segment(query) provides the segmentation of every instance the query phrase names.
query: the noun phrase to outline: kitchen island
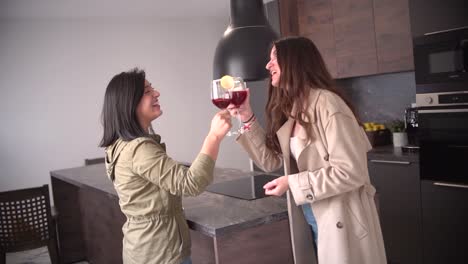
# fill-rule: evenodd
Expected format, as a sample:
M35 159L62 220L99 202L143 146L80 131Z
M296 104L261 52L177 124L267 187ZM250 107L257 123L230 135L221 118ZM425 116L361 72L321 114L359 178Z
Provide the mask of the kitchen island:
M203 263L293 263L288 220L286 199L279 197L269 197L253 200L244 200L204 191L199 197L184 197L183 204L185 213L191 233L192 243L192 259L194 264ZM122 263L121 255L122 241L122 226L126 220L119 207L117 194L110 180L106 177L104 163L81 167L52 171L51 177L54 202L59 215L58 226L61 256L64 263L70 263L85 259L92 263ZM254 175L259 173L247 172L234 169L215 168L215 183Z

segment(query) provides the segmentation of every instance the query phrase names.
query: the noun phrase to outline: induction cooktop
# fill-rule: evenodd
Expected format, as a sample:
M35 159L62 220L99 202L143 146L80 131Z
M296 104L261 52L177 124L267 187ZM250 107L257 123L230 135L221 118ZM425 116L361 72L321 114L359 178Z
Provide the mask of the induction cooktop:
M209 185L206 191L242 199L247 200L252 200L261 198L266 197L263 187L266 183L275 179L279 177L279 176L270 175L266 174L261 174L259 175L239 178L237 179L226 181Z

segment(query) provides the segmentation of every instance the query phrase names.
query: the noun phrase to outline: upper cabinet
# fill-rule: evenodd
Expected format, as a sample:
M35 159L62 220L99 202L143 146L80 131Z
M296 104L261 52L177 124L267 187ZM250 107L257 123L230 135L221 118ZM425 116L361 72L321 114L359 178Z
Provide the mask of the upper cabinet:
M332 1L328 0L307 1L298 1L298 24L300 35L307 37L313 40L323 57L332 76L336 78L338 70L337 65L336 51L332 5Z
M280 0L280 20L283 28L293 29L297 27L297 30L282 31L283 35L300 35L312 39L319 49L333 77L342 78L411 70L414 68L413 63L412 44L409 15L408 0ZM290 18L297 12L296 21ZM296 9L292 10L291 5L295 5ZM289 9L282 9L285 5Z
M411 24L411 29L413 37L418 37L423 35L426 33L441 31L468 26L468 4L466 0L450 0L446 1L436 0L410 0L409 4Z
M405 71L413 70L414 68L412 41L408 3L408 0L373 0L375 31L378 62L378 72L383 73Z
M333 17L336 52L336 61L338 73L337 77L349 77L376 74L378 71L373 12L372 0L332 0ZM314 27L313 23L308 25Z

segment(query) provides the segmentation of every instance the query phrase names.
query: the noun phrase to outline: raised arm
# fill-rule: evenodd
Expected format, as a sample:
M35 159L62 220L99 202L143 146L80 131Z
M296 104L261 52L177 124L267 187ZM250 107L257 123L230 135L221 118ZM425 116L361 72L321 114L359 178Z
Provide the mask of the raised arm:
M221 111L215 115L212 121L210 130L198 155L189 168L177 162L170 158L162 147L154 141L147 140L140 143L135 149L133 157L133 170L138 174L174 195L183 195L194 196L200 194L213 179L213 174L215 162L217 158L220 144L225 135L231 126L229 113L226 111Z

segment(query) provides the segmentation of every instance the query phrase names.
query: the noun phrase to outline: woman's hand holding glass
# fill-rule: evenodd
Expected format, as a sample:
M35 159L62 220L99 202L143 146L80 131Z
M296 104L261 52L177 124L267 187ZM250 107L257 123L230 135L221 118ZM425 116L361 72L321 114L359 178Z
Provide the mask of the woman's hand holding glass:
M234 77L227 75L220 78L222 79L213 80L212 84L211 95L212 101L214 105L221 109L228 109L231 114L237 116L239 122L239 126L238 130L240 130L242 126L241 108L245 101L248 96L248 91L242 78L238 77ZM230 136L234 134L239 134L239 131L227 132L227 136Z
M238 106L232 103L228 105L227 110L230 112L231 116L237 116L241 122L245 122L249 120L248 119L252 117L253 113L250 103L250 92L249 88L245 88L246 96L245 100Z
M211 127L209 133L210 134L216 137L221 139L228 133L232 126L231 123L231 118L230 114L227 110L223 110L219 112L213 117L213 118L211 122Z

